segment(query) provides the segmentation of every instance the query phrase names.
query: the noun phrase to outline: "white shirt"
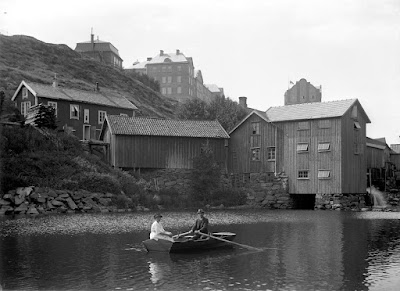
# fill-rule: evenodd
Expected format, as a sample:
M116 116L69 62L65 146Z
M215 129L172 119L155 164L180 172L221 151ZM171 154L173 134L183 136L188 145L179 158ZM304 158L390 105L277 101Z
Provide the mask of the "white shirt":
M174 240L170 237L164 234L166 232L163 227L162 224L156 221L154 221L151 227L150 239L154 239L156 240L161 239L173 241Z

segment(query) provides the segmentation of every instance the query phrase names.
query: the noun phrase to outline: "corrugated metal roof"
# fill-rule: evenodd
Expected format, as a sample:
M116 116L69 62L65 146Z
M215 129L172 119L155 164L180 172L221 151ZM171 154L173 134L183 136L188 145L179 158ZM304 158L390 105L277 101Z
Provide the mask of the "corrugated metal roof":
M268 119L273 122L296 120L317 119L326 118L330 118L343 116L348 109L358 100L356 99L348 99L344 100L325 102L318 102L299 104L290 105L277 107L272 107L267 110L266 113Z
M115 115L108 115L106 118L113 134L118 135L134 135L157 136L189 137L218 138L229 138L229 136L218 121L179 120L156 119L139 117L130 117Z
M121 108L128 109L137 109L137 107L124 97L115 92L110 91L101 89L101 91L86 91L74 89L65 88L61 87L54 87L51 85L41 84L30 82L24 82L36 93L37 97L43 97L47 98L89 103Z

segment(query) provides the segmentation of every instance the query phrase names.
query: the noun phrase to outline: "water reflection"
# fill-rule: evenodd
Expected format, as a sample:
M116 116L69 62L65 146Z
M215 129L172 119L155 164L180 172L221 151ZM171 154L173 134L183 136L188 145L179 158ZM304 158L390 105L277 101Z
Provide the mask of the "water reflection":
M392 290L400 290L400 236L399 214L353 213L302 211L234 212L217 212L210 215L214 221L226 215L237 221L241 219L247 223L236 224L214 225L214 231L231 231L237 233L237 242L260 248L264 248L264 252L253 252L238 248L216 250L204 253L184 254L146 253L140 242L148 237L148 230L117 234L113 232L109 234L88 233L75 235L56 234L46 235L11 235L0 238L0 284L4 289L33 290L41 289L50 290L83 290L92 289L109 290L119 288L125 290L224 290L228 289L241 290ZM91 221L86 221L84 225L89 225Z

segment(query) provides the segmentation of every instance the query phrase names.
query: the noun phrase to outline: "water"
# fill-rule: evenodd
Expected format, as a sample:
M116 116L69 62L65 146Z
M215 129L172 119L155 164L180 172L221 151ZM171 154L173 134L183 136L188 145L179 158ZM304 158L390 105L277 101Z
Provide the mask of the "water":
M0 221L0 285L5 290L201 290L400 290L400 213L381 212L283 211L223 211L207 213L214 231L231 231L237 233L236 242L264 249L261 253L235 247L231 249L216 250L205 253L187 254L147 254L140 242L147 238L152 218L152 213L144 213L55 216L33 218L7 219ZM188 230L196 214L184 212L165 213L162 222L165 228L175 233Z

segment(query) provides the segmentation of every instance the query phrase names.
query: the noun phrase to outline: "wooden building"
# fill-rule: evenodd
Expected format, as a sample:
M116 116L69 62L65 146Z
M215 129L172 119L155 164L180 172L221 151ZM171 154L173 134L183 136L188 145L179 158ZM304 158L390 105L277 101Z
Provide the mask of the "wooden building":
M270 108L265 113L254 111L247 116L243 121L230 132L230 157L229 172L285 172L289 179L289 194L316 194L365 193L367 172L365 155L366 139L366 124L371 122L357 99L330 102L318 102L290 105Z
M135 118L113 115L108 115L104 124L100 136L100 140L110 143L110 154L109 159L112 166L120 168L162 169L166 168L181 169L189 169L193 168L193 158L200 154L202 145L208 143L214 153L216 160L220 165L222 169L226 169L227 149L229 136L218 121L177 120L173 120L146 118L139 117Z
M86 91L62 87L58 86L56 79L52 85L48 84L41 84L22 81L11 99L15 102L16 107L20 109L22 115L27 116L29 109L32 107L40 104L49 105L55 108L56 115L59 128L72 133L82 140L98 139L101 128L107 114L121 114L133 117L138 108L123 96L116 92L104 89L100 90L97 84L95 91Z

